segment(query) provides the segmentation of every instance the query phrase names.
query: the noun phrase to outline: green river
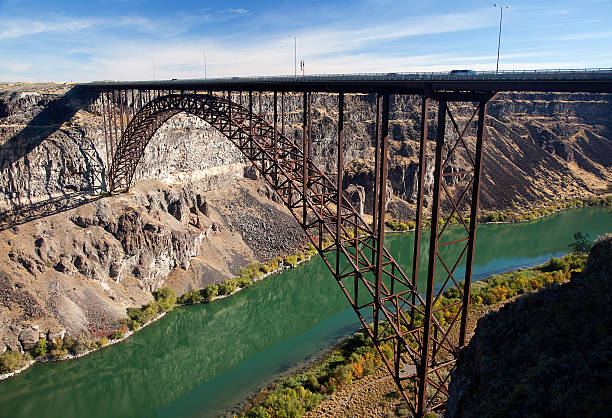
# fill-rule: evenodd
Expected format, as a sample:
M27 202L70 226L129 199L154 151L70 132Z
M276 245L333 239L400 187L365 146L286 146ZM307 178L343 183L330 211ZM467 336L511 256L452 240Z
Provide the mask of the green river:
M208 304L177 308L156 323L142 330L124 342L76 360L35 365L15 378L0 382L0 417L7 417L186 417L218 416L279 376L291 371L357 329L360 325L340 290L321 260L317 259L267 279L231 297ZM612 219L607 208L587 208L560 213L542 220L516 224L482 225L478 227L474 279L478 280L491 274L540 263L567 252L574 232L588 233L591 239L606 232L612 232ZM406 271L411 264L413 234L392 234L386 236L386 245ZM448 233L449 238L458 231L454 226ZM424 233L423 246L429 242L428 233ZM425 256L420 265L427 265Z

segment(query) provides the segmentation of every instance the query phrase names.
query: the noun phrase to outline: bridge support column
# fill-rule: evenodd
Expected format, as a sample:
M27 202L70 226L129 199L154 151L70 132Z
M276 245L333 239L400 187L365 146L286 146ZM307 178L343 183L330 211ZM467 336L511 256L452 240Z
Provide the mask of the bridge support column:
M455 363L459 348L466 344L467 322L469 308L477 221L483 145L485 134L486 103L496 95L480 93L438 93L431 96L438 101L438 111L434 179L428 266L420 361L418 375L417 415L422 416L429 411L443 409L447 395L451 369ZM449 104L458 102L464 103L476 103L476 107L467 123L460 128ZM424 171L427 104L424 98L422 110L423 117L421 138L420 169ZM453 287L459 291L459 299L446 306L440 306L436 304L445 291ZM443 239L443 234L452 222L462 225L463 238L454 237L450 242ZM420 173L417 219L417 231L422 213L422 187L424 179ZM413 268L413 282L418 279L418 245L415 241ZM469 167L463 171L451 166L459 153ZM455 276L457 268L465 261L466 266L463 285ZM477 117L477 128L474 142L467 139L470 128ZM454 340L450 333L455 325L459 325L459 338ZM444 208L450 208L450 213L443 216L441 204L443 198L447 203ZM463 217L462 208L469 208L469 222ZM446 127L449 123L454 136L447 138ZM442 280L437 270L443 272L446 278ZM445 253L439 250L444 247Z
M420 250L422 230L422 220L423 204L424 186L426 167L427 143L428 116L429 98L430 92L425 92L422 99L421 112L421 124L420 126L421 132L419 148L419 169L417 191L417 206L415 224L415 232L413 258L412 285L415 290L418 290L418 282L420 263ZM415 326L414 322L414 318L416 299L414 292L411 299L412 303L410 321L411 328Z
M338 136L337 153L337 184L336 182L337 191L336 204L337 202L336 217L336 235L335 239L336 243L336 281L341 276L340 257L342 241L342 188L344 164L343 158L344 144L343 146L344 136L344 93L339 93L338 116L338 121L337 132ZM355 293L355 303L356 305L357 296Z
M388 131L390 102L389 101L390 97L387 92L379 96L378 104L377 108L378 112L377 123L378 140L376 145L377 149L378 159L376 166L376 174L378 194L375 204L374 217L377 223L372 226L376 229L376 246L375 277L375 302L373 306L374 312L374 335L376 340L379 340L379 312L382 308L381 301L381 290L383 275L384 230L385 226L386 190L388 158L388 142L389 136Z

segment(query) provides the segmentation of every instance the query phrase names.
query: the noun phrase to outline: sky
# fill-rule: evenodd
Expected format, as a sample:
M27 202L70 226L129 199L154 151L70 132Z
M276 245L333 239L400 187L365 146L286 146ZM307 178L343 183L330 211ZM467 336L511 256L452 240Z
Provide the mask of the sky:
M294 74L295 45L298 62L304 60L304 74L414 72L447 71L454 69L495 70L501 9L493 6L494 1L376 0L340 1L333 0L243 1L51 0L0 0L0 81L51 81L138 80ZM500 3L512 7L503 9L499 70L612 67L612 0L550 1L523 0Z

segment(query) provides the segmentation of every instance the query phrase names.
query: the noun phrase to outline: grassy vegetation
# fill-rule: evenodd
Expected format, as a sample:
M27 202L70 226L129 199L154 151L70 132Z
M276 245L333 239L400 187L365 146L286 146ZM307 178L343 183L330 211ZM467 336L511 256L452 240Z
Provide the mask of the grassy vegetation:
M583 200L577 199L564 201L527 211L521 211L519 206L515 204L509 210L494 212L488 212L482 216L485 222L516 222L536 219L542 217L548 216L554 213L565 209L587 207L593 207L597 206L606 207L612 206L612 196L598 197L592 197Z
M8 373L16 370L24 366L26 362L25 357L20 353L16 351L6 350L0 357L0 374Z
M612 196L607 196L603 197L593 197L583 200L577 199L564 201L530 210L521 210L517 204L503 211L489 211L484 213L480 218L480 222L517 222L538 219L536 218L544 217L565 209L597 206L606 207L612 206ZM385 226L388 231L400 232L413 231L417 224L413 221L402 221L391 219L385 221ZM456 213L450 218L450 224L458 224L462 221ZM427 218L422 221L422 227L427 229L431 224L431 220ZM467 217L462 219L467 225L471 219ZM443 224L445 220L441 218L439 223Z
M178 298L177 303L182 304L192 304L206 302L211 302L218 296L230 295L240 288L246 288L250 286L265 275L276 271L283 266L295 267L300 262L310 258L317 253L315 246L311 244L308 247L293 254L282 257L278 257L266 263L252 263L243 268L238 271L238 276L224 281L219 284L210 284L203 289L199 290L193 290Z
M380 357L372 343L365 333L359 332L348 339L335 349L318 365L307 371L287 379L275 387L264 401L255 406L244 414L248 417L298 417L316 407L326 395L332 394L354 381L375 372L381 364Z
M361 330L332 351L321 363L306 371L283 381L275 387L265 400L254 406L243 415L250 417L267 417L300 416L305 412L314 409L322 399L356 380L375 372L382 362L366 331ZM553 258L546 263L536 267L496 275L472 284L471 300L472 304L489 306L517 295L528 293L551 284L568 281L572 273L580 272L586 264L588 254L571 254L561 258ZM452 319L457 313L458 306L450 306L461 298L456 288L447 291L439 298L436 307L450 307L436 312L437 319L444 324ZM388 358L394 357L391 342L382 345L382 349ZM416 316L416 326L422 324L423 318ZM415 349L417 343L412 341Z

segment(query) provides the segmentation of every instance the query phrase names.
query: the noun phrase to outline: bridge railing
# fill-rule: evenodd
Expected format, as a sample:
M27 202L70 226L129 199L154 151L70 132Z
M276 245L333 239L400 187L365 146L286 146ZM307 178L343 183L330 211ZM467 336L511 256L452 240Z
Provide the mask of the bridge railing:
M466 72L455 74L448 72L400 72L378 73L326 74L305 75L301 76L287 75L232 77L223 77L203 79L189 79L157 80L152 83L162 83L169 86L176 84L212 84L219 83L230 84L253 83L304 82L323 82L332 81L336 82L349 81L464 81L468 80L479 81L544 81L548 80L563 81L583 81L612 80L612 68L587 68L585 69L560 69L526 70L476 71L470 70ZM84 84L91 86L110 84L119 84L123 82L105 81ZM130 81L129 85L150 85L152 81Z

